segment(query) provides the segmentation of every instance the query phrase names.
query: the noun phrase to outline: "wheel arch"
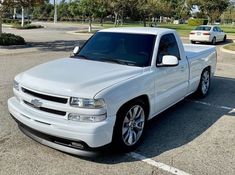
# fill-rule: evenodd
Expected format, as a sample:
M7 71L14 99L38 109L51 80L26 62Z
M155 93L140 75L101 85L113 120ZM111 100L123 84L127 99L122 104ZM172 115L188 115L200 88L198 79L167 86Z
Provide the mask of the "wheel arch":
M150 101L148 95L144 94L142 95L141 95L132 99L131 99L120 106L118 110L117 109L117 114L126 106L134 102L135 101L140 100L145 104L146 116L146 120L148 120L150 112Z

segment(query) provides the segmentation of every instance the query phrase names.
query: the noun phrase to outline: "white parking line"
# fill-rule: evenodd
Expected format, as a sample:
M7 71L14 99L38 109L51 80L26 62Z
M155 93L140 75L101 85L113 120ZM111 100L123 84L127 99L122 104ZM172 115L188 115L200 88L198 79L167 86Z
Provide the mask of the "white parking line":
M151 159L137 153L133 152L129 153L127 155L133 158L144 162L160 169L176 175L190 175L190 174L178 169L173 167L160 162L157 162Z
M176 175L190 175L190 174L176 168L165 164L160 162L157 162L140 154L133 152L129 153L127 153L127 155L133 158L144 162L148 164L158 168L160 169ZM230 110L229 111L229 113L231 113L235 112L235 108L227 107L228 106L217 105L205 102L193 100L187 99L184 100L191 102L208 106L213 107L220 109Z
M188 99L185 100L187 101L200 104L208 106L213 107L220 109L231 110L231 111L235 110L235 108L227 107L228 106L217 105L205 102L192 100Z

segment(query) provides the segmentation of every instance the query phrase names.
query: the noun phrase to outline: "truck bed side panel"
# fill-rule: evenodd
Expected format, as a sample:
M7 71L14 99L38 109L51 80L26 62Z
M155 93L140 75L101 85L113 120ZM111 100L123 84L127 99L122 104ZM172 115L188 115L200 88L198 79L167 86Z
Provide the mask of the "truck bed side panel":
M192 93L192 92L196 91L197 88L199 84L202 71L207 67L210 66L211 70L211 76L213 76L216 68L216 48L213 46L202 45L198 45L186 44L184 47L187 59L188 59L190 70L189 83L189 87L188 94Z

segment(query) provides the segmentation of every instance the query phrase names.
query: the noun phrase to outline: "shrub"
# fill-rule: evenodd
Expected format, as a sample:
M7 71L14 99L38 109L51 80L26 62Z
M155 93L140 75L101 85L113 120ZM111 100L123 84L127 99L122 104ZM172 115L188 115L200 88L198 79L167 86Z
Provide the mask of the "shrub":
M195 19L189 19L188 21L188 25L192 26L205 25L209 22L208 21L207 19L202 19L199 18Z
M22 26L18 24L16 24L12 26L13 28L20 29L34 29L43 28L43 26L39 25L33 25L29 24Z
M25 43L24 37L23 39L21 36L19 36L9 33L3 33L1 34L0 35L0 45L4 46L15 45L24 45Z
M16 24L20 25L21 24L21 20L17 19L13 19L5 18L3 19L3 23L10 24ZM27 24L31 24L31 21L26 21L24 22L27 26Z

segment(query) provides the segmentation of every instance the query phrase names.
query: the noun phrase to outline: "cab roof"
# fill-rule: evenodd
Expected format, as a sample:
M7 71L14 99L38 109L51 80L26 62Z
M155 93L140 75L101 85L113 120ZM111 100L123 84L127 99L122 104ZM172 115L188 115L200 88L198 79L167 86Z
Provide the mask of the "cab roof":
M175 30L164 28L147 27L121 27L117 28L112 28L100 30L99 32L108 32L121 33L125 33L142 34L147 34L158 35L162 33L169 32L174 32Z

